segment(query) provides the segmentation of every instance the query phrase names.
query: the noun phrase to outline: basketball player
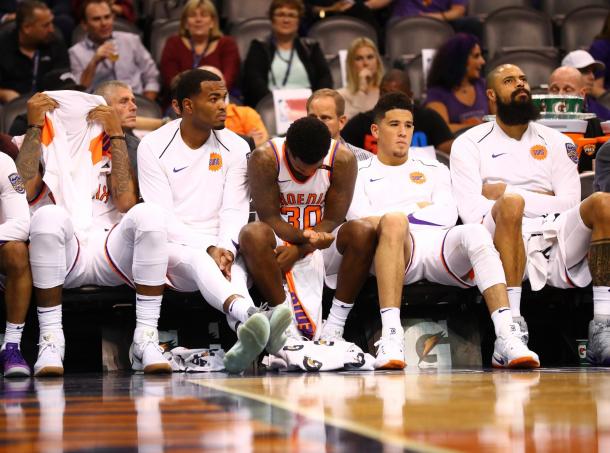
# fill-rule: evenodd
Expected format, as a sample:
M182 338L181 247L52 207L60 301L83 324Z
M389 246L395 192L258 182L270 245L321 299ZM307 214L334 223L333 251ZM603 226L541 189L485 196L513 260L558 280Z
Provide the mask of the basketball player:
M492 363L495 367L539 367L538 355L527 349L515 333L518 327L512 323L501 263L490 236L481 225L454 226L457 219L457 208L451 193L451 184L448 169L436 160L425 161L409 157L409 148L413 132L412 101L403 93L388 93L380 99L374 109L374 120L371 131L378 144L378 155L360 163L354 199L348 213L348 218L364 218L376 226L379 240L374 259L374 271L377 277L382 323L382 336L378 343L376 368L404 368L404 333L400 319L400 308L403 285L422 280L467 288L476 284L485 298L494 325L497 338L495 342Z
M65 343L62 325L62 287L71 288L89 284L105 286L116 286L126 283L136 289L136 327L130 354L133 369L148 373L171 372L171 366L163 356L158 341L157 323L159 317L167 264L165 217L159 208L148 204L136 204L138 198L120 120L112 108L101 104L101 98L77 92L50 92L52 97L42 93L35 94L28 103L29 126L17 158L17 168L25 184L25 190L33 211L30 232L30 259L40 330L38 358L34 366L35 376L62 376ZM70 136L79 135L78 139L89 145L91 127L86 123L100 123L106 135L96 137L106 143L95 160L93 148L72 145L69 150L56 148L60 130L70 129ZM78 158L93 161L98 172L88 174L84 167L61 169L61 165L74 165ZM84 192L77 194L61 192L69 181ZM44 114L56 110L58 115L51 130ZM46 183L50 180L62 180L54 194ZM71 198L86 203L81 206L66 202ZM85 186L76 186L77 174ZM49 170L52 158L55 173L51 175ZM63 153L65 161L57 162L58 156ZM69 176L60 176L63 170Z
M237 330L238 342L225 356L225 368L231 372L241 372L254 361L266 346L270 353L278 352L286 340L284 333L291 320L291 312L287 307L267 313L269 320L255 308L246 287L246 275L242 268L234 264L239 231L247 223L249 214L249 194L246 167L250 150L246 142L236 134L224 127L227 90L219 76L203 69L194 69L181 74L176 91L176 98L182 118L171 122L143 138L138 151L138 173L140 189L145 201L154 201L166 210L169 221L169 256L168 277L172 286L179 291L200 291L208 303L227 315L230 325L242 323Z
M352 198L357 166L353 153L331 137L328 129L324 123L314 117L305 117L294 122L289 128L285 138L275 138L253 152L248 164L248 173L253 200L259 221L250 223L242 229L239 240L240 250L252 279L265 299L273 306L288 305L294 302L284 291L283 278L296 262L316 250L322 250L326 275L337 275L337 286L329 317L321 333L313 330L310 320L297 317L298 334L311 338L342 339L343 327L357 295L367 277L376 241L374 229L368 224L359 220L343 223ZM294 307L295 313L300 311L300 307Z
M574 143L567 136L533 121L538 113L532 102L529 84L523 71L515 65L500 65L488 75L487 96L497 111L496 121L474 127L460 136L452 146L451 161L452 181L460 215L464 223L482 223L492 234L504 268L513 318L520 323L525 334L523 340L527 343L527 326L520 313L521 283L526 272L533 290L541 289L545 284L560 288L581 287L593 282L594 317L589 326L588 360L597 365L610 366L610 194L597 192L580 203L580 185L577 170L578 157Z

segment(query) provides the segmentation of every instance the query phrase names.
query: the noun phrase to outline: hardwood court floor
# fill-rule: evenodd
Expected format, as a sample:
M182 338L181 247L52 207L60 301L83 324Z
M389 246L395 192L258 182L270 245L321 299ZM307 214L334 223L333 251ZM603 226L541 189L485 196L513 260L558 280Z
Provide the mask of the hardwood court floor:
M77 374L58 379L3 380L0 396L0 452L36 452L89 451L104 452L225 451L248 452L260 451L293 452L417 451L430 452L452 451L525 452L610 452L610 369L573 368L518 372L470 370L441 370L367 373L265 374L257 376L231 377L221 373L153 377L125 374Z

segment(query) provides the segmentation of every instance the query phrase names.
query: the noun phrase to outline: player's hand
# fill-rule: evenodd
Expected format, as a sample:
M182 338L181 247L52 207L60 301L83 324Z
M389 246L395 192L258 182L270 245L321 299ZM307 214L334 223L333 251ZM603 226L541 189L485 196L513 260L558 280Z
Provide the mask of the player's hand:
M39 92L33 95L27 102L27 115L28 125L35 125L42 126L44 123L46 113L52 111L60 105L57 102L44 93Z
M303 232L303 236L314 249L318 249L320 250L328 248L331 245L335 238L331 233L321 232L317 232L313 230L306 230Z
M207 253L212 257L223 274L227 280L231 281L231 268L234 261L234 256L232 252L223 248L212 246L207 248Z
M106 134L110 136L123 135L123 132L120 119L114 109L109 106L101 105L96 107L88 113L87 118L88 122L99 122L102 126Z
M297 246L278 246L275 250L275 254L277 262L279 266L283 273L289 272L300 257L300 253Z
M482 191L482 195L486 198L492 200L496 200L500 198L505 193L506 187L505 183L487 183L483 184Z

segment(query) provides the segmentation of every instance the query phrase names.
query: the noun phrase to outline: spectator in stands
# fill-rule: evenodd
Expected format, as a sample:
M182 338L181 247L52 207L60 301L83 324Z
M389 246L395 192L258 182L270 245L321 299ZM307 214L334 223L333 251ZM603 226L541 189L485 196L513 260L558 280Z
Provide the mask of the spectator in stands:
M53 22L53 14L46 4L35 0L27 0L19 3L16 14L16 29L3 36L0 40L0 93L0 102L7 102L23 94L34 92L39 89L42 78L46 73L54 69L68 66L68 55L62 41L55 38Z
M53 23L60 31L65 42L70 42L75 23L70 8L70 0L41 0L50 8L54 16ZM0 23L15 21L17 5L22 1L18 0L3 0L0 4Z
M414 132L411 145L420 147L432 145L438 150L449 154L453 140L453 135L442 117L435 111L415 104L413 109L414 123ZM367 150L376 154L377 150L377 142L371 132L371 125L373 121L373 111L371 110L357 115L347 122L341 134L348 143ZM405 72L397 69L392 69L383 77L380 87L380 96L392 92L401 92L412 98L412 93L408 76Z
M610 141L607 141L598 151L596 157L594 184L594 191L610 192Z
M160 87L159 82L159 72L150 54L137 35L130 33L113 31L114 16L111 7L111 0L84 0L82 6L83 10L83 25L87 33L87 37L69 49L71 69L78 82L92 92L103 82L111 80L119 80L128 84L136 94L142 94L151 100L155 100Z
M605 65L605 69L596 71L595 76L595 81L593 87L593 95L599 97L610 88L610 13L608 13L604 26L599 35L597 35L590 48L589 52L594 59L601 62Z
M113 0L111 4L112 10L116 17L120 17L125 19L131 22L135 22L136 18L136 14L135 9L133 4L133 0ZM72 8L74 16L82 20L81 14L82 12L82 6L83 0L72 0Z
M576 68L581 74L582 85L584 85L585 99L585 111L596 114L601 121L610 120L610 111L595 100L592 94L595 80L594 72L600 70L605 70L605 65L600 61L594 60L592 56L587 52L583 50L576 50L567 54L562 61L562 66Z
M310 38L299 38L297 34L299 26L299 20L303 16L304 6L301 0L272 0L269 10L269 17L272 23L272 34L265 40L252 40L245 62L244 69L243 89L247 105L254 106L273 89L308 88L315 90L322 88L331 88L333 83L331 74L323 53L318 43Z
M353 41L348 52L346 61L347 73L347 87L340 89L339 92L345 100L345 115L349 119L359 113L372 110L379 97L379 86L384 74L384 70L383 63L376 46L373 41L365 37L361 37Z
M367 2L348 0L305 0L305 4L309 23L313 23L319 20L335 15L344 15L354 17L370 24L377 30L379 25L373 10L367 6Z
M180 22L179 34L171 37L167 41L163 50L160 64L163 86L169 88L171 82L176 75L183 71L206 65L217 67L221 70L229 91L235 87L239 75L240 59L239 52L234 38L230 36L224 36L220 30L217 11L211 0L189 0L184 7Z
M425 105L439 113L449 126L452 132L456 132L460 130L481 123L483 116L489 113L488 101L485 92L485 82L481 75L481 69L485 63L478 40L472 35L459 33L450 39L438 49L432 62L427 81L427 93Z

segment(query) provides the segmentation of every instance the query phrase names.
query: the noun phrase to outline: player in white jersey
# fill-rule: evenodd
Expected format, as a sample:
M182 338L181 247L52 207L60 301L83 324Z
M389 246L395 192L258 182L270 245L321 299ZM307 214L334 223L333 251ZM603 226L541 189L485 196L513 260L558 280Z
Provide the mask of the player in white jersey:
M359 292L367 277L376 239L374 230L367 223L359 221L343 222L352 197L357 165L354 155L331 137L326 125L314 117L305 117L294 122L289 128L285 139L273 139L266 145L254 151L248 165L248 174L255 208L260 221L247 224L240 233L240 250L252 279L265 299L273 306L293 304L299 334L312 339L321 336L323 340L342 336L343 325ZM321 332L293 298L286 295L283 286L283 278L291 288L289 273L296 262L315 251L322 249L326 274L337 275L337 283L331 316Z
M23 181L18 174L13 160L6 154L0 152L0 267L6 312L6 326L4 339L0 351L0 361L4 377L16 377L29 376L31 372L20 351L20 344L31 295L32 279L29 264L28 252L26 243L29 233L30 218Z
M422 280L467 288L477 284L486 302L497 334L491 363L497 367L539 367L538 356L524 346L516 332L518 328L511 319L505 282L501 263L490 236L481 225L456 226L457 208L451 192L451 183L448 169L437 160L421 160L409 157L409 148L413 132L412 101L402 93L390 93L381 97L373 110L374 120L371 130L378 143L378 155L360 163L354 198L348 212L348 219L362 218L376 226L378 239L373 271L377 277L382 326L382 335L377 345L376 368L404 368L404 333L400 319L400 309L403 285Z
M232 372L242 371L255 360L265 347L274 352L280 349L285 340L284 332L290 321L289 309L268 314L269 320L255 308L246 287L246 275L242 268L234 263L239 231L247 223L249 214L249 195L246 167L250 150L246 142L237 135L224 127L226 87L217 75L205 70L196 69L181 74L175 94L183 118L166 125L144 137L138 149L138 171L140 190L145 201L154 201L165 209L169 218L169 255L168 278L172 286L179 291L200 291L208 303L228 316L230 325L236 322L242 323L237 330L238 342L225 356L225 367Z
M532 102L527 78L521 69L513 65L503 65L494 69L488 77L487 97L497 109L496 121L474 127L457 138L451 151L451 169L453 189L457 200L459 213L464 223L482 223L493 235L495 245L501 257L509 290L509 298L513 317L528 330L520 313L521 283L526 273L535 291L547 284L560 288L585 286L593 282L594 317L589 327L588 359L595 364L610 366L610 236L610 194L597 192L580 203L580 185L577 170L578 157L574 143L567 136L533 121L538 113Z
M75 92L36 93L28 103L28 129L17 159L17 168L25 183L25 189L33 211L30 232L30 260L40 328L39 351L33 372L37 376L62 376L65 345L62 323L62 289L88 285L116 286L126 283L136 289L136 327L130 354L133 369L147 372L171 372L171 366L163 356L158 341L157 323L159 316L167 266L167 237L165 219L160 208L146 203L136 205L138 195L119 118L111 107L105 106L100 98ZM92 160L99 172L86 178L79 194L62 193L61 184L54 193L47 186L50 158L69 151L63 165L72 165L80 156ZM61 201L77 194L89 204L86 208ZM63 137L72 137L70 150L61 150L55 145ZM74 182L76 173L56 166L55 170L64 172L65 178L62 183ZM96 123L102 124L103 131L90 142ZM80 227L87 222L91 223L88 228ZM75 145L82 139L85 146ZM64 205L55 205L58 200Z

